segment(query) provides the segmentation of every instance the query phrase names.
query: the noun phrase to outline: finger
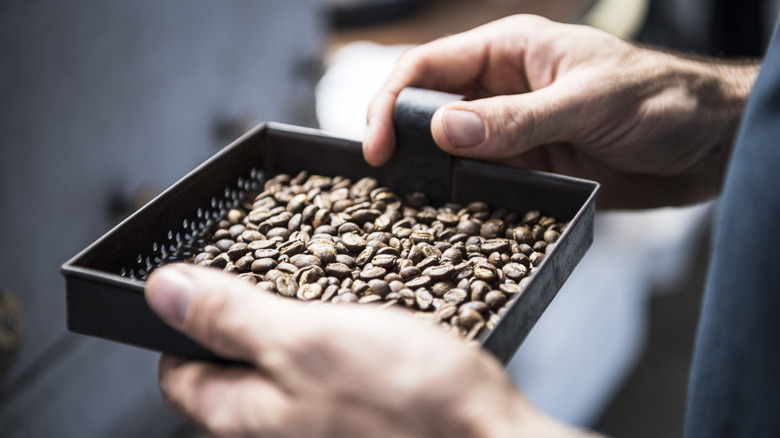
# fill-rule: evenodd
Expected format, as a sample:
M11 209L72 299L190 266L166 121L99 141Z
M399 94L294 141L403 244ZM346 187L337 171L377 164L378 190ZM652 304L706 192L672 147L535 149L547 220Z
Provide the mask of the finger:
M457 102L446 105L436 111L431 122L431 131L435 141L445 151L464 157L487 160L500 160L514 157L535 147L549 143L573 140L574 133L580 130L576 123L588 123L580 115L585 108L584 100L566 89L565 83L557 83L533 92L507 96L500 96L467 102Z
M279 428L280 419L285 417L285 410L289 403L287 397L255 369L243 366L233 366L229 367L203 362L183 360L174 356L162 355L158 366L159 386L165 403L175 412L189 419L217 436L242 436L248 431L270 430Z
M389 78L369 104L367 115L368 128L363 143L364 157L368 163L375 166L383 164L393 155L395 144L395 135L393 129L393 112L398 95L405 87L418 87L450 92L474 97L477 88L484 86L479 84L481 75L490 73L489 64L503 65L505 61L513 65L516 58L522 59L524 50L522 44L507 45L496 53L494 40L511 38L500 33L511 24L513 27L521 21L535 23L539 21L531 17L512 17L513 22L502 20L410 49L399 58ZM525 81L512 81L518 86ZM512 58L511 62L504 58Z
M284 317L296 312L296 303L280 299L234 277L216 270L180 264L160 268L154 271L147 281L145 293L148 304L163 320L219 356L255 364L261 350L269 348L269 343L277 339L284 339L284 334L279 332L287 325Z

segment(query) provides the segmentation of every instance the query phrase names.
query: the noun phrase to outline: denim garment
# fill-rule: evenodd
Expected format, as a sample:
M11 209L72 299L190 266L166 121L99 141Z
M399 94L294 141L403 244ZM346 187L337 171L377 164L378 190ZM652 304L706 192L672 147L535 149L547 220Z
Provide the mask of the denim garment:
M713 252L699 324L690 378L686 426L686 437L780 437L780 35L776 29L759 75L747 104L729 167L717 217Z

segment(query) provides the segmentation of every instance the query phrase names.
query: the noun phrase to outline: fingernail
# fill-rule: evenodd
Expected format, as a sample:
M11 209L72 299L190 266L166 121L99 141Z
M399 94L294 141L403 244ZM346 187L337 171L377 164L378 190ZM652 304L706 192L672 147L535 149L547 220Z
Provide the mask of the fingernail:
M486 139L485 126L480 116L473 112L460 110L445 110L443 117L445 130L449 139L453 146L458 147L470 147L481 143Z
M194 286L191 279L184 273L174 268L169 268L165 269L161 269L154 273L147 282L146 297L150 306L160 317L169 322L179 323L183 322L189 302L194 290Z

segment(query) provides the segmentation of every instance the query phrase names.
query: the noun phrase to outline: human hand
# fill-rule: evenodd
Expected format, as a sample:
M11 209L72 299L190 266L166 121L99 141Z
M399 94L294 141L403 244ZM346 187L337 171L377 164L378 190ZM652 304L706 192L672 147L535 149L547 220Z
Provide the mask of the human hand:
M536 410L517 392L497 361L482 350L467 345L460 337L413 318L402 311L351 304L322 304L317 306L264 293L255 286L213 269L182 265L158 268L147 281L146 296L149 306L168 323L218 355L247 364L230 366L194 361L163 355L159 367L159 387L168 406L218 436L307 437L407 437L581 436L582 432L558 424Z
M469 101L451 103L437 110L431 122L431 131L439 148L456 155L599 180L603 189L598 205L609 208L642 208L666 205L678 205L705 200L719 193L724 169L743 107L758 70L757 62L740 64L690 59L644 48L592 28L555 23L536 16L520 15L502 19L472 30L411 49L400 58L392 74L368 107L368 130L364 142L364 155L369 164L380 165L388 160L394 149L392 115L396 98L403 88L411 86L464 94Z

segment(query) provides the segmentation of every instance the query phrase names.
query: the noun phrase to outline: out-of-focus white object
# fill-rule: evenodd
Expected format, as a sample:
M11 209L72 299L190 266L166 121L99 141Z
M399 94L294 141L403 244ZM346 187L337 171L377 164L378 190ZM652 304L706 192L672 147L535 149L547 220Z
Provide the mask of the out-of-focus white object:
M362 139L366 126L366 112L370 101L390 74L397 59L401 54L413 46L403 45L385 46L366 41L358 41L346 45L330 55L326 71L316 88L316 111L319 124L322 129L351 138Z
M597 213L594 244L553 301L508 366L507 371L531 402L555 418L573 425L586 426L595 422L635 365L643 349L647 326L648 299L652 290L666 288L685 275L696 239L702 236L697 232L709 216L710 204L682 209L661 209L644 212ZM365 130L365 115L369 102L389 75L396 60L409 46L384 46L369 42L356 42L344 46L332 55L324 76L316 88L317 118L323 130L361 140Z

